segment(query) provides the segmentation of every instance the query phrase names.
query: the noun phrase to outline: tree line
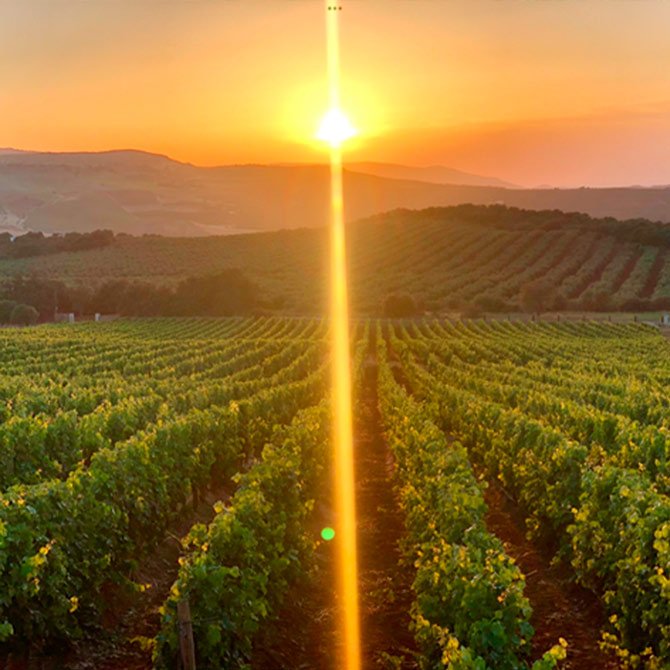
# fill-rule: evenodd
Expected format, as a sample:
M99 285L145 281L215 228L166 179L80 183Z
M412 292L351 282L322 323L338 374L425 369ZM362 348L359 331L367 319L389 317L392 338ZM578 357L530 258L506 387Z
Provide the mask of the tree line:
M420 210L397 209L392 211L374 215L366 219L367 222L393 222L409 226L417 222L449 219L469 226L480 226L502 230L527 231L578 230L584 234L589 233L612 237L620 241L652 246L666 247L670 246L670 223L640 218L620 220L610 217L597 218L581 212L565 212L561 210L529 210L498 204L484 205L462 204L446 207L432 207Z
M18 236L13 236L7 232L0 234L0 258L24 258L66 252L84 251L104 247L113 244L116 238L115 234L109 230L98 230L88 233L73 233L46 235L41 232L31 232Z
M210 275L188 277L174 286L162 286L140 281L112 280L92 288L81 286L70 286L61 281L34 277L15 276L8 281L0 288L0 299L7 302L7 312L10 303L32 306L41 322L53 320L57 312L80 315L97 313L127 316L224 316L248 314L264 306L259 287L237 269L227 269ZM1 317L7 313L0 312Z

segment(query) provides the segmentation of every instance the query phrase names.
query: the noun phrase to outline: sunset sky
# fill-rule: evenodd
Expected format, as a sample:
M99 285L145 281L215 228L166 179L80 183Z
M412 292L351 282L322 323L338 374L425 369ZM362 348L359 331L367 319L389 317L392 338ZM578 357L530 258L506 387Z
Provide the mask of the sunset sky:
M670 8L669 0L341 0L343 105L361 134L350 149L350 158L420 165L441 164L526 185L598 185L670 183ZM0 146L54 151L138 148L201 164L322 161L323 151L312 139L326 106L324 5L319 0L0 0Z

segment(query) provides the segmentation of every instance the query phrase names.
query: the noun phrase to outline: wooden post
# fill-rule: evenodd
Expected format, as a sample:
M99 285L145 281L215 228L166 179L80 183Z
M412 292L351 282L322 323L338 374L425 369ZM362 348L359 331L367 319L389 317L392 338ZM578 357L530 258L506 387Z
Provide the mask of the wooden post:
M179 638L183 670L196 670L195 650L194 643L191 616L189 603L187 599L183 599L178 602L177 608L179 632Z

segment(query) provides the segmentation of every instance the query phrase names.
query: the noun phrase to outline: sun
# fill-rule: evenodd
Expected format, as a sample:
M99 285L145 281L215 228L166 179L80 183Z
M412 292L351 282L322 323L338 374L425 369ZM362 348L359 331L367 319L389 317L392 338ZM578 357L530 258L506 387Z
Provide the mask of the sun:
M319 126L316 136L317 139L328 143L333 147L338 147L345 141L357 135L357 131L343 112L340 109L334 108L328 111L323 118Z

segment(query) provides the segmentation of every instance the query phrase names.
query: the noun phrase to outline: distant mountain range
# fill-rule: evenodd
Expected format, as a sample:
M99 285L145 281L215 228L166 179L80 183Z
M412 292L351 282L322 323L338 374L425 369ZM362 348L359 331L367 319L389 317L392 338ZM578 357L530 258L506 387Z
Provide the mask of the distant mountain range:
M347 168L352 171L386 178L395 179L417 181L436 184L466 185L475 186L488 186L506 188L521 188L519 186L494 177L487 177L470 173L447 167L441 166L416 167L393 164L370 162L354 162L347 164Z
M119 151L84 153L43 153L0 148L0 230L18 234L29 231L59 232L76 231L83 232L103 228L131 234L158 234L170 236L197 236L320 226L326 222L329 182L328 166L311 165L241 165L217 167L199 167L172 160L165 156L136 151ZM396 208L416 209L465 203L486 204L498 203L531 209L557 209L618 218L645 218L670 222L670 187L640 188L524 189L495 178L479 176L440 166L420 168L380 163L353 163L347 166L345 177L347 219L351 221Z

